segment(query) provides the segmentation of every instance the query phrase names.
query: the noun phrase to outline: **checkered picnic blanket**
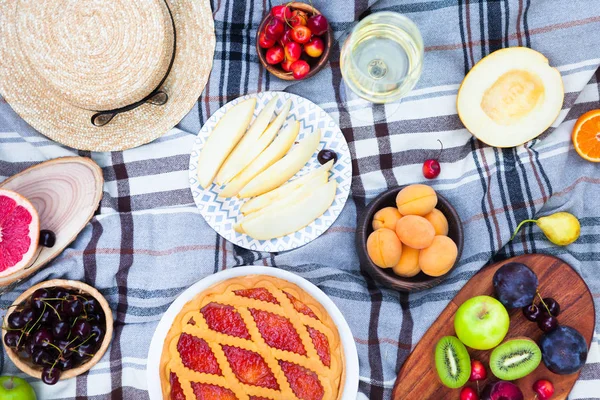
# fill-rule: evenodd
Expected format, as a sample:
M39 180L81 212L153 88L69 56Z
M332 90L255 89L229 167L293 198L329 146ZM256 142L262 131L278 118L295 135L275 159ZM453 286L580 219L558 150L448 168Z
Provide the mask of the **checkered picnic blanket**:
M220 270L243 265L265 265L289 270L315 283L337 304L349 323L357 345L360 363L360 399L389 399L396 374L413 347L465 282L487 263L522 253L541 252L556 255L576 267L596 297L600 296L599 251L600 229L600 177L598 166L580 159L571 146L570 135L575 119L585 111L599 107L600 75L600 2L596 0L397 0L314 1L316 7L329 17L338 38L356 20L377 9L403 12L418 24L426 45L423 77L398 110L379 123L357 119L351 104L346 107L340 101L339 44L335 46L329 65L313 79L296 83L283 82L269 75L260 66L254 48L256 31L262 16L272 3L252 0L212 0L217 41L213 72L201 99L180 125L158 140L130 151L107 153L80 152L60 146L35 132L4 103L0 104L0 181L38 162L60 156L81 154L92 158L102 167L106 182L100 210L71 246L47 267L0 298L0 308L6 308L25 288L39 281L57 277L83 280L100 289L112 306L116 322L113 343L102 360L88 373L50 387L31 379L40 399L146 399L146 360L150 339L160 318L175 297L197 280ZM316 102L337 120L349 144L353 158L352 196L338 220L323 236L301 248L282 254L259 253L236 247L220 238L204 221L193 202L188 183L188 160L194 137L206 119L223 104L243 94L268 90L288 90ZM368 200L388 187L422 181L421 162L438 153L438 138L444 143L441 176L430 183L456 206L465 228L465 246L460 265L441 285L429 290L408 295L385 289L360 272L354 241L356 218ZM484 55L507 46L529 46L543 53L562 73L566 93L563 112L545 136L513 149L489 148L466 132L456 114L455 97L464 74ZM560 210L570 211L580 218L583 233L577 243L564 248L551 245L536 227L526 227L513 242L507 242L518 221ZM587 364L569 398L573 399L600 398L600 354L596 335ZM0 373L18 373L4 353L0 353Z

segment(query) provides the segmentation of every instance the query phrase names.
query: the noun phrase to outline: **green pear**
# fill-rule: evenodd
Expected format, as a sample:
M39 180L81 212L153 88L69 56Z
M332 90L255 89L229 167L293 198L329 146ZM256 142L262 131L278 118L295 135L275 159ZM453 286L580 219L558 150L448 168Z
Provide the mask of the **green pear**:
M522 225L529 222L535 222L549 240L553 243L560 246L566 246L576 241L580 235L580 224L577 218L572 214L565 212L559 212L543 217L536 220L525 220L520 223L511 238L511 240L515 237Z

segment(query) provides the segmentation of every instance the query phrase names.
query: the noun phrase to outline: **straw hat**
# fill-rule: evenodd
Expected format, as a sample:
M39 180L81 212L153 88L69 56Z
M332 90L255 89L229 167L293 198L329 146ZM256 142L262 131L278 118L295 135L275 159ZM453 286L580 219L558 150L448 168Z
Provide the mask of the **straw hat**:
M215 43L214 26L209 0L0 0L0 92L16 112L33 127L53 140L77 149L100 151L121 150L141 145L157 138L177 124L194 105L204 88L211 70Z

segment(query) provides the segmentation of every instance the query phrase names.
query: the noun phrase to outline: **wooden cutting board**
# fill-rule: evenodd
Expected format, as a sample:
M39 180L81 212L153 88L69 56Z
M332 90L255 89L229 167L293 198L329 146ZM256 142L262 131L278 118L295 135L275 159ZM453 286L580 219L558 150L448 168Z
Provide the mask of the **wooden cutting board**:
M581 333L587 342L589 349L595 325L595 310L592 296L586 284L573 268L556 257L540 254L530 254L516 257L488 266L472 277L445 309L419 342L407 359L398 375L392 395L394 400L431 399L446 399L450 400L459 398L460 389L449 389L441 383L437 374L434 361L434 350L439 339L444 336L455 335L454 326L454 315L459 306L469 298L480 295L493 295L492 278L497 269L508 262L520 262L527 265L538 275L541 297L552 297L559 302L561 309L558 319L560 324L574 327ZM557 375L550 372L542 363L533 373L515 382L523 392L525 399L533 399L535 394L532 388L534 382L539 379L548 379L554 384L555 390L553 400L566 399L580 373L569 375ZM542 334L536 324L527 320L520 309L509 311L511 319L509 331L505 340L524 335L538 342ZM483 361L488 373L488 380L479 383L481 390L489 380L496 380L488 366L491 350L479 351L468 349L472 359ZM474 382L468 382L468 386L476 387Z

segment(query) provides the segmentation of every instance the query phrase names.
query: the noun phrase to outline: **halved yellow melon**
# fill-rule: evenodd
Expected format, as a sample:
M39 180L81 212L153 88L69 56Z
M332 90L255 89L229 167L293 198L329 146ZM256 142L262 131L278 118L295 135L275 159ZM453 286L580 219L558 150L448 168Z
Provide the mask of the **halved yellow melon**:
M564 95L563 81L558 70L550 66L548 60L540 52L524 47L513 47L495 51L478 62L465 77L459 89L457 99L457 108L459 117L467 129L482 142L495 147L513 147L533 139L545 131L557 118L562 107Z

